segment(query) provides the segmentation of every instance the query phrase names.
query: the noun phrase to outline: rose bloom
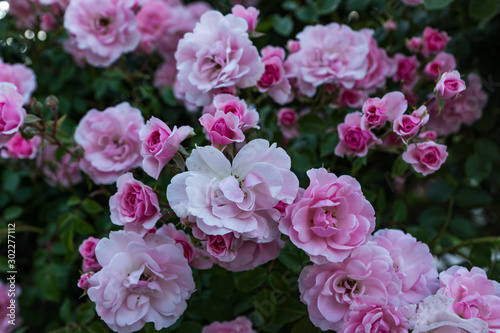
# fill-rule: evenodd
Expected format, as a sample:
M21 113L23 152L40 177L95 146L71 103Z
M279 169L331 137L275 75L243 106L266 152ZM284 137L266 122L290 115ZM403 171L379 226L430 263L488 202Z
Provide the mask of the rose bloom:
M417 304L426 297L435 293L439 287L438 277L438 273L428 246L424 243L418 241L411 235L400 230L390 229L381 229L376 232L370 240L375 242L380 246L388 250L393 261L397 276L402 282L402 304Z
M239 119L239 126L244 130L251 128L258 128L257 124L259 120L259 116L258 112L254 109L248 107L245 101L237 97L232 94L226 93L222 93L214 96L213 100L214 112L211 114L215 114L217 111L221 111L226 114L231 113L237 115Z
M286 216L280 221L279 228L281 232L289 236L291 241L306 252L314 263L321 264L332 262L340 262L349 256L352 250L366 242L375 226L375 212L372 206L363 195L360 184L352 177L345 175L338 177L322 168L306 171L311 183L299 201L291 204L286 208Z
M352 88L357 80L365 78L368 68L367 56L370 48L368 38L363 33L354 31L348 26L335 23L325 25L306 26L304 30L297 35L300 45L300 50L289 55L288 60L294 74L298 78L299 89L305 96L312 97L315 93L318 86L329 83L336 83L346 88Z
M175 62L171 61L164 61L162 65L157 69L154 75L154 86L161 92L162 88L165 86L173 87L177 73L176 65L175 67Z
M95 248L100 240L100 239L92 237L88 237L90 238L85 239L79 247L79 251L80 255L84 258L92 259L96 260L97 259L95 253Z
M191 271L180 244L176 244L174 239L164 235L150 234L144 238L133 232L118 231L111 232L109 238L102 238L96 249L97 260L104 267L89 279L90 287L87 291L89 297L96 305L96 312L106 324L115 332L128 332L140 330L147 322L153 322L156 330L168 327L175 323L187 307L187 300L194 291L195 287Z
M90 289L90 284L89 279L96 273L94 272L86 272L80 276L80 278L77 284L78 287L86 291L89 287Z
M411 91L417 82L419 78L417 72L419 65L416 55L409 57L398 53L393 57L397 63L397 70L392 78L394 82L398 82L403 81L403 85L402 87L404 91Z
M478 267L473 267L470 271L463 267L457 266L453 266L445 271L441 272L439 276L440 282L440 288L437 292L437 294L446 296L452 298L452 310L459 316L464 319L479 318L485 321L489 325L490 332L500 330L500 285L497 281L489 280L484 270Z
M439 81L438 81L434 90L438 94L440 98L447 99L451 99L457 96L461 92L466 89L465 81L460 78L460 73L456 70L449 72L443 73Z
M35 135L32 139L25 140L20 133L21 132L16 132L12 138L4 145L4 148L1 152L1 157L5 158L22 159L34 159L36 155L41 142L41 138Z
M381 144L382 140L379 139L369 130L362 129L361 125L362 117L362 113L358 111L346 115L344 123L339 124L337 128L338 130L340 140L335 149L335 155L342 157L342 156L346 155L364 156L367 154L368 148L374 144Z
M83 261L81 270L84 272L94 272L99 271L102 267L99 263L95 257L95 259L89 258L84 258Z
M141 150L141 155L143 158L142 165L144 170L147 174L155 179L158 179L161 172L164 167L173 157L178 150L181 142L194 134L193 128L189 126L182 126L178 129L175 125L172 131L163 121L155 117L151 117L141 129L139 132L139 137L142 143Z
M36 159L36 163L44 176L46 182L51 186L60 186L68 188L79 183L83 180L80 170L78 162L74 161L71 161L71 154L64 154L59 161L55 159L55 154L58 148L56 145L46 145L40 149L39 153Z
M171 182L167 189L167 198L176 215L185 221L189 219L189 223L196 226L204 233L208 235L222 235L233 232L238 234L243 240L250 239L260 242L269 242L279 236L277 221L280 217L280 213L275 207L279 201L290 204L295 199L298 189L298 178L290 171L291 163L290 158L282 148L277 148L275 143L270 146L268 141L261 139L256 139L243 146L231 163L222 152L211 146L201 147L194 149L186 161L187 171L173 177Z
M438 53L444 50L451 37L448 36L446 32L441 32L437 30L430 27L425 27L423 35L423 46L422 53L426 58L432 54Z
M144 2L136 16L137 22L137 28L141 35L141 40L140 42L141 48L144 52L148 53L153 51L156 45L155 45L161 37L163 33L165 33L170 15L171 6L168 2L160 0L150 0Z
M299 286L301 301L307 305L310 319L314 325L324 330L340 330L349 317L351 311L350 307L354 304L364 304L366 299L376 300L382 305L399 306L399 299L401 291L401 282L396 275L393 267L393 263L388 251L372 242L370 242L355 249L350 257L339 263L329 263L322 265L311 265L304 268L299 277Z
M168 223L159 228L156 232L156 234L163 235L167 236L173 239L176 243L181 245L184 253L184 256L187 260L189 264L198 256L196 250L194 246L191 242L188 235L184 231L176 229L174 224Z
M368 97L368 94L362 90L352 89L341 89L339 94L338 96L337 103L341 106L347 106L353 108L357 108L362 106L365 101Z
M279 110L277 117L278 117L277 121L283 135L287 139L291 139L298 136L300 133L297 125L298 115L293 109L289 108L283 108Z
M23 103L23 97L18 93L15 85L7 82L0 82L0 148L4 146L19 130L24 123L24 119L26 115L26 110L22 107Z
M406 46L410 52L417 53L421 50L423 41L422 38L423 37L412 37L411 39L406 41Z
M452 307L453 299L443 295L432 295L427 297L424 301L419 304L415 326L413 333L489 333L488 327L486 322L478 318L462 318L454 312Z
M153 228L160 217L161 217L158 198L152 188L135 179L131 173L126 173L117 179L117 191L114 195L110 197L109 203L111 215L110 216L112 223L119 225L123 225L125 231L133 231L141 235L145 235L146 231Z
M283 105L289 102L293 99L293 94L290 83L285 72L284 63L285 53L284 49L280 47L266 46L261 50L262 60L265 66L265 71L260 79L257 83L260 92L264 92L268 91L270 97L279 104Z
M395 119L393 125L393 131L400 136L405 144L407 144L409 139L415 136L418 132L428 121L429 117L426 106L421 106L418 110L413 111L411 115L402 115Z
M117 178L126 172L140 165L142 158L140 154L141 148L141 142L139 138L139 131L144 124L144 120L139 110L130 106L126 101L113 107L109 107L103 111L99 111L95 109L90 110L80 121L76 129L74 136L76 143L80 145L84 150L84 156L80 161L80 168L97 184L110 184L116 181Z
M361 125L362 129L368 129L373 127L377 128L383 126L387 120L393 121L402 115L407 110L408 103L403 93L395 91L386 94L381 98L370 98L365 101L362 108L363 116L362 115Z
M211 102L214 89L232 86L243 88L255 86L264 71L264 66L261 61L257 50L248 37L248 24L244 19L230 14L223 16L220 12L210 11L203 14L192 33L186 33L179 42L175 57L177 62L178 78L182 89L186 94L186 100L199 106L207 105Z
M231 10L232 14L237 17L241 17L241 18L245 19L248 25L248 29L247 32L250 33L254 32L257 25L258 18L260 11L254 7L250 7L246 8L238 4L234 6L233 6Z
M235 319L231 321L219 322L214 322L209 325L204 326L201 333L257 333L252 328L252 323L246 316L240 316Z
M18 285L15 285L15 290L16 290L14 299L11 295L12 291L11 284L8 279L4 284L0 279L0 332L4 333L8 333L13 332L16 328L21 326L21 319L19 315L19 301L17 297L20 294ZM8 321L12 321L16 324L14 326ZM16 301L12 304L11 300ZM13 307L10 310L9 307ZM11 317L11 313L13 316Z
M445 145L439 144L432 141L427 141L425 142L408 145L407 151L402 154L402 158L406 163L411 164L414 169L425 176L438 170L445 161L448 155Z
M32 69L28 68L22 64L10 64L4 63L0 57L0 82L8 82L14 84L17 88L17 92L23 96L23 104L27 104L29 102L31 95L37 86L36 79L36 75Z
M427 78L431 80L435 80L439 78L440 74L454 70L456 66L456 62L455 57L451 54L444 52L440 52L435 58L426 65L424 71Z
M208 135L213 146L223 151L229 144L236 142L244 142L245 137L240 127L239 118L236 114L230 113L225 113L222 111L218 111L213 115L208 113L199 118L199 122L201 123Z
M137 21L132 6L134 2L127 0L71 0L65 12L64 19L64 26L68 32L75 38L79 49L85 50L85 55L87 62L94 66L103 67L107 67L115 61L124 53L134 50L140 42L141 35L137 28Z
M488 96L482 89L481 78L477 74L472 73L468 75L467 88L456 98L450 100L446 100L444 107L440 113L437 100L428 105L428 109L430 117L429 121L426 127L437 132L439 135L449 135L458 132L463 124L469 126L482 117L482 109L486 106Z

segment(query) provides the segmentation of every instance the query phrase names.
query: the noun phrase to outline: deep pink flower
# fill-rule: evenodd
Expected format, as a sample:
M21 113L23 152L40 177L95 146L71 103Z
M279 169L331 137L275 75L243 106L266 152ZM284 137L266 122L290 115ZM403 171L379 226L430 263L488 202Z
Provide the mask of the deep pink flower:
M442 74L440 79L437 83L435 89L440 98L447 99L451 99L456 97L460 93L466 89L465 81L460 78L460 74L456 69L450 72L446 72Z
M226 114L231 113L237 115L239 119L239 127L243 130L250 128L258 128L257 124L259 120L259 116L258 112L254 109L248 107L245 101L231 94L226 93L222 93L214 96L213 101L214 111L214 115L217 111L221 111Z
M222 322L214 322L209 325L204 326L201 333L257 333L252 328L252 324L250 320L243 316L239 316L235 320Z
M88 258L84 258L83 260L82 267L82 271L85 272L94 272L99 271L102 267L96 259Z
M144 2L136 16L137 22L137 28L141 35L141 39L140 44L143 51L148 53L153 51L162 35L166 32L168 21L170 17L171 6L168 2L161 0L150 0Z
M403 93L396 91L385 94L382 98L370 98L365 101L362 108L363 116L361 122L361 128L366 129L381 127L387 121L393 121L402 115L406 111L408 104Z
M237 4L238 5L233 6L231 10L231 11L234 16L244 18L248 25L248 29L247 32L250 33L254 32L257 25L258 18L260 11L254 7L250 7L246 8L241 5Z
M375 226L375 213L373 207L365 198L357 181L352 177L345 175L338 177L322 168L309 170L307 174L310 180L310 184L299 201L291 204L286 209L286 216L280 221L279 228L281 232L289 236L291 241L306 252L314 263L321 264L329 262L340 262L349 256L352 250L366 242Z
M175 57L177 62L178 78L182 89L186 94L186 100L199 106L207 105L211 102L214 89L232 86L243 88L255 86L264 71L264 66L261 61L257 50L248 37L247 29L248 25L245 20L231 14L224 16L216 11L210 11L203 14L192 33L186 33L179 42Z
M125 173L117 179L117 192L109 198L110 216L112 223L123 226L125 231L132 231L141 235L145 234L147 230L152 229L157 221L161 217L158 197L152 188L135 179L131 173Z
M362 90L352 89L341 89L338 97L337 101L340 106L348 106L352 108L356 108L361 107L368 97L368 94Z
M96 249L97 260L104 267L92 276L89 281L91 286L87 291L89 297L96 305L96 310L101 319L115 332L128 332L140 330L147 322L153 322L156 330L168 327L175 323L187 307L187 300L194 291L195 286L190 268L186 259L181 245L175 243L174 239L164 235L150 234L144 238L133 232L118 231L111 232L109 238L102 238Z
M455 58L452 54L444 52L440 52L436 57L425 66L424 71L428 79L435 80L439 78L441 74L454 70L456 66Z
M87 272L83 274L82 274L77 284L78 287L86 291L89 287L90 289L90 284L89 279L96 273L92 272Z
M130 106L126 101L113 107L109 107L103 111L99 111L95 109L90 110L80 121L76 129L74 136L75 140L84 150L84 156L80 161L80 168L97 184L110 184L116 181L117 178L126 172L140 165L142 158L140 153L141 149L141 142L139 138L139 131L144 124L144 120L139 110Z
M92 237L88 237L90 238L85 239L79 247L79 251L80 255L84 258L92 259L96 260L95 252L95 248L100 240L100 239Z
M176 243L182 246L184 252L184 256L188 261L191 265L192 262L198 255L194 246L190 240L189 236L185 232L181 230L176 229L174 224L170 223L164 225L156 231L156 234L164 235L174 239Z
M277 121L279 125L283 135L287 139L291 139L298 136L300 133L297 125L298 115L293 109L289 108L281 108L278 113L278 119Z
M397 70L393 77L393 81L398 82L403 81L403 90L407 91L411 91L417 82L419 78L417 72L419 64L416 55L409 57L399 53L398 53L393 57L397 63Z
M26 115L26 110L22 107L23 101L23 97L18 93L15 85L7 82L0 82L0 148L4 146L19 130L24 123L24 119Z
M14 84L17 88L17 92L23 96L23 104L27 104L29 102L31 95L37 87L36 79L36 75L32 69L28 68L22 64L10 64L4 63L0 57L0 82L8 82Z
M293 98L293 93L291 89L291 85L285 72L284 62L285 52L281 47L265 46L261 51L262 57L262 61L265 66L265 70L262 76L257 83L260 92L265 92L267 91L273 100L282 105L290 102Z
M393 125L393 131L400 136L405 144L407 144L409 139L415 136L418 132L428 121L429 117L426 106L421 106L418 110L413 111L411 115L402 115L395 119Z
M444 50L451 37L449 37L445 31L441 32L437 30L430 27L425 27L423 35L423 45L422 54L426 57L430 56L431 54L435 54L440 52Z
M225 113L222 111L217 111L214 116L208 113L199 118L199 120L207 133L213 146L221 150L224 150L228 144L235 142L243 142L245 138L239 124L239 118L236 114L230 113Z
M418 53L421 50L423 42L422 37L412 37L411 39L406 41L406 45L409 51L414 53Z
M181 142L194 134L193 128L189 126L182 126L178 129L175 125L172 130L162 121L156 117L152 116L141 129L139 132L139 137L142 143L141 150L141 154L143 158L142 165L144 170L147 174L155 179L158 179L161 172L164 167L173 157L179 148Z
M369 130L362 129L361 125L362 117L362 113L358 111L346 115L344 122L337 126L340 140L335 149L335 155L342 157L347 154L348 155L364 156L367 154L368 148L374 144L381 144L382 140L379 139Z
M12 138L4 145L4 149L1 152L1 158L26 159L34 159L38 151L41 142L41 138L39 136L35 136L31 139L25 140L20 133L21 132L16 132Z
M407 151L403 153L402 157L405 162L412 165L415 170L425 176L438 170L445 161L448 155L445 145L439 144L432 141L428 141L421 143L417 143L408 145Z

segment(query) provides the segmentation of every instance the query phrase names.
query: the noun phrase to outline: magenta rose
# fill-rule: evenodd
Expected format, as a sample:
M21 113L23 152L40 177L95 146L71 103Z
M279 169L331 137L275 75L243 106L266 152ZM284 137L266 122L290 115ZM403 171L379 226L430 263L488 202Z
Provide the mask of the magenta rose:
M14 84L17 88L18 93L23 96L23 104L27 104L29 102L31 95L37 86L36 80L36 76L32 69L28 68L22 64L10 64L4 63L0 57L0 82L8 82Z
M216 11L210 11L203 14L192 32L186 33L179 42L175 57L177 62L178 78L181 88L186 93L185 97L187 101L198 106L204 106L210 104L214 89L232 86L243 88L255 86L264 71L264 66L261 61L257 50L250 40L247 33L248 25L245 19L230 14L225 16Z
M439 78L440 74L454 70L456 66L456 62L455 57L451 54L444 52L440 52L436 57L425 66L424 71L427 78L431 80L435 80Z
M406 41L406 46L410 52L417 53L421 50L423 42L422 37L412 37L412 38Z
M285 52L281 47L265 46L261 51L262 57L262 61L265 66L265 70L261 78L257 83L260 92L268 92L270 97L279 104L283 105L291 101L294 95L291 89L291 85L285 72L284 62Z
M99 111L95 109L90 110L80 121L76 129L74 136L75 140L84 150L84 155L80 162L80 168L97 184L110 184L116 181L118 177L141 164L141 142L139 136L139 131L144 124L144 120L139 110L130 106L126 101L113 107L109 107L103 111Z
M5 158L22 159L34 159L38 151L41 142L41 138L39 136L35 136L31 139L25 140L20 133L21 132L16 132L4 146L4 148L1 152L1 157Z
M156 194L152 188L135 179L131 173L127 173L117 178L117 191L114 195L110 197L109 203L111 215L111 220L114 224L124 226L124 231L133 231L141 235L145 235L146 231L153 228L158 220L162 216L160 213L159 202Z
M338 104L341 106L348 106L352 108L357 108L362 106L365 101L368 97L368 94L362 90L352 89L341 89L337 99Z
M300 133L297 125L298 115L293 109L289 108L281 108L278 113L278 119L277 121L283 135L287 139L291 139L298 136Z
M440 52L445 49L447 44L451 38L447 34L446 32L441 32L437 30L430 27L425 27L423 35L423 45L422 54L426 57L430 56L431 54L435 54Z
M418 110L413 111L411 115L402 115L395 119L393 125L393 131L400 136L404 143L407 144L409 139L415 136L418 132L428 121L429 117L426 106L421 106Z
M240 119L236 114L230 113L225 113L222 111L218 111L213 115L208 113L199 118L199 120L208 135L213 146L221 150L225 149L227 145L236 142L243 142L245 138L240 126Z
M213 101L214 113L218 111L222 111L226 114L231 113L237 115L239 119L239 127L244 130L251 128L258 128L257 124L259 120L259 115L257 111L248 107L245 101L237 97L232 94L225 93L221 93L214 96Z
M205 246L207 251L212 257L218 261L225 262L229 262L234 260L237 254L236 249L236 242L239 241L235 238L233 233L229 233L224 235L208 235Z
M26 113L25 109L22 107L23 103L23 97L18 93L15 85L7 82L0 82L0 148L4 146L19 130L21 126L23 126Z
M235 319L235 320L223 322L214 322L209 325L203 327L202 333L257 333L252 328L252 323L247 317L241 316Z
M367 154L368 148L374 144L380 144L383 142L378 138L376 137L374 133L361 127L362 117L362 113L358 111L347 114L343 123L339 124L337 128L340 140L335 149L335 155L342 157L342 156L346 155L364 156Z
M80 255L84 258L92 259L96 260L95 252L95 248L100 240L100 239L92 237L88 237L90 238L85 239L79 247L79 251Z
M133 232L118 231L110 233L109 238L102 238L96 249L97 260L104 267L89 279L90 287L87 291L89 297L96 305L96 312L105 323L115 332L128 332L140 330L148 322L153 322L156 330L171 326L183 313L187 307L187 300L194 291L195 286L191 271L180 244L176 244L174 239L164 235L150 234L144 238Z
M172 131L163 121L155 117L151 117L141 129L139 132L139 137L142 143L141 154L143 158L142 165L144 170L147 174L155 179L158 179L161 172L164 167L173 157L179 148L180 142L193 135L194 133L193 128L189 126L182 126L178 129L175 125Z
M78 287L86 291L89 287L90 289L90 283L89 281L93 274L94 276L95 272L86 272L80 276L80 278L77 284Z
M231 11L234 16L244 18L248 25L248 29L247 32L250 33L254 32L257 25L258 18L260 11L254 7L250 7L246 8L241 5L237 4L238 5L233 6L231 10Z
M358 183L354 178L344 175L340 177L321 168L306 171L311 183L300 200L289 205L286 209L286 216L280 222L279 228L281 232L289 236L291 241L306 252L314 263L321 264L329 262L340 262L349 256L353 249L365 243L375 227L375 212L372 206L365 198Z
M439 81L438 81L434 90L438 94L440 98L448 100L454 98L459 95L458 94L466 89L465 81L460 78L460 73L456 70L449 72L443 73Z
M64 19L64 26L69 33L75 38L78 48L85 51L85 57L88 63L94 66L107 67L115 61L124 53L132 51L136 48L139 43L141 36L137 28L137 23L135 14L132 7L133 2L128 0L72 0L65 12Z
M102 267L96 259L88 258L84 258L83 260L82 267L82 271L85 272L94 272L99 271Z
M438 170L445 161L448 155L445 145L439 144L432 141L428 141L421 143L417 143L409 145L406 152L402 154L403 159L406 163L411 164L414 169L425 176Z
M393 57L397 63L397 69L395 73L392 78L394 82L398 82L402 81L403 85L402 86L404 91L411 91L418 80L418 76L417 72L419 65L416 55L409 57L399 53L398 53Z
M386 94L381 98L370 98L365 101L362 108L363 115L361 122L361 127L365 129L381 127L388 120L393 121L402 115L407 110L408 103L403 93L395 91Z
M152 0L144 2L136 16L137 24L137 28L141 35L140 45L142 50L147 53L152 52L156 46L156 44L165 32L170 16L171 6L168 2L160 0Z

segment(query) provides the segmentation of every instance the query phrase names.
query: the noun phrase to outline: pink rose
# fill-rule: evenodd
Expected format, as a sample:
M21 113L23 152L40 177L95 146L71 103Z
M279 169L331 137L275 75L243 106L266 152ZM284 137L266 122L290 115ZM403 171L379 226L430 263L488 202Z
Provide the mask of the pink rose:
M84 258L92 259L96 260L95 252L95 248L100 240L100 239L92 237L90 237L85 240L82 243L79 247L79 251L80 255Z
M402 0L403 3L409 6L417 6L424 3L424 0Z
M419 78L417 72L419 64L416 55L409 57L405 56L401 54L397 53L394 58L397 63L397 70L392 78L394 82L398 82L403 81L403 90L411 91L417 82Z
M433 141L435 141L438 135L438 133L434 131L424 131L426 132L421 132L419 135L419 137L425 139Z
M167 2L160 0L152 0L144 2L136 16L137 22L137 28L141 35L141 39L140 43L143 51L148 53L153 51L158 41L167 28L168 20L170 17L171 6Z
M0 82L0 148L4 146L19 130L24 123L24 119L26 115L26 110L22 107L23 101L23 97L18 93L15 85L7 82Z
M397 23L394 21L390 19L386 21L385 21L383 25L384 31L387 33L397 30Z
M1 150L1 157L5 158L22 159L34 159L36 155L41 142L41 137L35 136L31 139L25 140L20 133L21 132L16 132L4 146L4 150Z
M99 111L95 109L90 110L80 121L76 129L74 136L75 140L84 150L84 156L80 161L80 168L97 184L110 184L116 181L117 178L126 172L140 165L142 158L140 154L141 148L141 142L139 138L139 131L144 124L144 120L139 110L130 106L126 101L113 107L109 107L103 111Z
M261 61L257 50L248 37L247 29L248 25L244 19L231 14L224 16L216 11L210 11L203 14L192 33L186 33L179 42L175 57L177 63L178 77L181 87L186 93L186 100L199 106L208 105L212 99L213 90L219 88L233 86L244 88L255 86L264 71L264 66Z
M285 52L281 47L266 46L261 50L262 57L262 61L265 66L265 70L262 76L257 83L260 92L268 92L271 98L279 104L283 105L289 102L293 99L293 94L291 90L291 85L285 72L284 64Z
M165 86L173 86L175 82L175 78L177 74L177 70L175 66L175 62L171 61L165 61L156 71L154 77L154 86L160 90Z
M181 245L184 252L184 256L190 264L198 255L194 246L190 240L188 235L184 231L176 229L174 224L168 223L159 228L156 232L156 234L167 236L174 239L175 243Z
M262 139L256 139L243 146L231 163L222 152L211 146L201 147L194 149L186 161L187 171L174 176L167 188L167 198L176 215L185 221L189 221L207 235L223 235L233 232L239 234L243 240L250 239L261 243L270 242L279 236L277 221L281 218L279 211L274 208L280 201L291 203L295 198L298 188L298 178L290 171L291 163L290 158L283 149L277 147Z
M231 11L234 16L244 18L248 25L248 29L247 32L250 33L254 32L257 25L257 22L260 11L254 7L250 7L246 8L239 4L232 7Z
M128 0L72 0L64 13L64 26L67 30L76 40L79 49L85 50L85 55L87 62L94 66L103 67L107 67L115 61L124 53L134 50L140 42L141 35L137 28L137 22L136 17L132 8L133 2Z
M374 135L370 130L362 129L361 125L362 117L362 113L358 111L346 115L344 123L339 124L337 128L338 130L340 140L335 149L335 155L342 157L342 156L346 155L364 156L367 154L368 148L374 144L380 144L383 142Z
M114 195L110 197L109 203L111 215L110 216L112 223L119 225L123 225L125 231L133 231L141 235L145 235L146 231L153 228L160 217L161 217L158 198L152 188L133 178L132 173L125 173L117 179L117 191Z
M286 47L290 53L294 53L300 51L301 48L300 43L299 41L295 40L288 40Z
M415 53L416 53L420 52L423 42L422 37L412 37L411 39L406 41L406 46L410 52Z
M402 115L406 111L408 104L403 93L395 91L388 93L381 98L370 98L365 101L362 108L363 115L361 122L361 128L366 129L381 127L388 120L393 121Z
M438 170L445 161L448 155L445 145L439 144L432 141L428 141L421 143L409 144L406 152L402 155L404 162L411 164L414 169L425 176Z
M291 139L298 136L300 133L297 125L298 115L293 109L289 108L281 108L278 113L278 119L277 121L283 135L287 139Z
M28 68L22 64L10 64L4 63L0 57L0 82L8 82L14 84L17 88L17 92L23 96L23 104L27 104L29 102L31 95L37 86L36 80L36 76L32 69Z
M241 316L236 318L236 319L232 321L220 322L214 322L209 325L204 326L201 333L257 333L252 328L252 323L247 317Z
M321 264L329 262L340 262L349 256L354 249L366 242L375 226L375 212L372 206L365 198L358 182L353 178L346 175L339 177L322 169L310 169L307 173L310 180L310 184L299 201L291 204L286 208L286 216L280 221L279 228L281 232L289 236L291 241L306 252L314 263Z
M9 280L5 283L0 279L0 332L7 333L11 333L17 328L21 326L21 319L19 315L19 300L18 298L20 287L14 283L13 285ZM10 316L9 316L12 312L15 314L15 326L8 322L12 320ZM11 296L11 288L16 290L14 298ZM15 303L11 303L11 299L15 301Z
M452 71L443 73L434 90L438 94L440 98L447 99L451 99L457 96L461 92L466 89L465 81L460 78L460 73L456 70Z
M85 272L94 272L98 271L102 268L98 261L96 259L88 258L84 258L83 260L82 267L82 271Z
M55 159L55 154L58 147L54 145L45 145L41 149L36 161L37 166L41 169L47 183L52 186L60 186L68 188L79 183L83 180L80 170L78 162L74 161L71 161L71 154L64 154L59 161Z
M207 133L213 146L223 151L228 145L234 142L244 142L245 137L240 127L239 118L236 114L228 113L227 114L222 111L217 111L214 116L208 113L199 118L199 120Z
M426 57L430 56L431 54L435 54L440 52L445 49L447 44L451 38L447 34L446 32L441 32L437 30L430 27L425 27L423 35L423 45L422 54Z
M376 232L370 240L375 242L380 246L388 250L394 263L395 270L398 277L402 282L402 304L417 304L426 297L435 293L439 287L438 273L428 246L425 243L419 242L412 236L400 230L390 229L381 229Z
M239 125L243 131L249 128L258 128L257 124L259 120L259 116L258 112L254 109L249 108L244 100L240 99L232 94L225 93L221 93L214 96L212 105L213 104L215 112L213 114L218 111L222 111L226 114L231 113L237 115L239 119Z
M86 291L87 290L90 288L90 284L89 279L96 273L92 272L86 272L80 276L80 278L77 284L78 287Z
M96 310L101 319L115 332L128 332L140 330L148 322L153 322L156 330L168 327L175 323L187 307L187 300L194 291L195 286L191 270L185 257L181 246L168 236L153 234L148 235L144 238L133 232L118 231L111 232L109 238L103 238L99 243L96 249L97 260L104 267L90 278L90 287L87 291L89 297L96 305Z
M466 319L479 318L485 321L488 325L490 332L500 330L500 285L497 281L489 280L485 271L478 267L473 267L470 271L464 267L456 266L452 267L440 273L439 277L440 281L440 288L437 292L437 294L446 296L452 299L451 303L451 307L458 317Z
M340 106L347 106L353 108L357 108L362 106L365 101L368 97L367 93L361 90L353 89L341 89L338 97L337 101Z
M52 13L43 13L40 17L40 28L44 31L49 31L57 28L59 25L57 20Z
M155 179L158 179L161 172L164 167L173 157L179 148L180 143L188 137L194 134L193 128L189 126L182 126L178 129L175 125L172 131L163 121L153 116L152 116L141 129L139 132L139 137L142 143L141 151L141 155L143 158L142 165L144 170L147 174Z
M401 283L395 273L392 260L388 251L372 242L370 242L355 249L349 257L340 263L328 263L321 265L313 264L304 268L299 277L299 286L301 301L307 305L310 319L314 325L324 330L340 330L351 313L350 306L365 303L365 299L372 299L383 305L399 306L399 299L401 291Z
M451 54L443 52L440 52L435 58L426 65L424 71L427 78L431 80L435 80L439 78L440 74L451 71L455 69L456 65L455 57Z
M409 139L415 136L418 132L428 121L429 117L426 106L421 106L418 110L413 111L411 115L402 115L395 119L393 125L393 131L400 136L405 144L407 144Z
M219 261L224 262L229 262L234 260L237 253L234 245L232 244L236 242L236 240L233 233L229 233L224 235L208 235L206 243L206 249L209 254L214 258Z
M415 326L413 333L489 333L488 327L486 322L478 318L463 318L456 314L452 309L453 299L443 295L433 295L427 297L424 301L419 304Z

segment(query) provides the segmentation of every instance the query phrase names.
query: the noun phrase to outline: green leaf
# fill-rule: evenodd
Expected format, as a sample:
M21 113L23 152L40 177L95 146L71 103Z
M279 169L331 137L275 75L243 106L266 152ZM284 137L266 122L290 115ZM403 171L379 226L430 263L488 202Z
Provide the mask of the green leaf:
M308 317L306 317L301 320L294 325L291 331L291 333L297 333L312 332L316 332L320 330L313 325Z
M103 207L95 201L91 199L87 198L88 199L84 199L82 203L82 207L84 211L90 214L95 214L103 211Z
M184 321L179 327L177 330L178 333L199 333L202 331L203 327L202 325L196 322L190 321Z
M36 280L36 283L38 286L43 298L49 301L59 302L60 296L60 289L54 271L55 268L54 265L48 265L42 270L38 271L38 276Z
M69 298L65 298L65 299L63 303L60 308L59 313L59 317L66 323L70 322L71 320L71 313L72 315L71 306L71 302Z
M170 106L176 106L177 104L177 102L174 94L172 89L168 87L163 87L161 91L160 96L163 102Z
M297 320L308 314L307 311L306 305L299 301L291 298L287 298L278 303L276 314L274 318L273 323L284 324L292 322Z
M397 199L393 204L392 209L392 213L394 221L399 222L405 221L407 218L407 214L408 214L406 205L404 201L400 199Z
M14 193L17 189L21 180L21 176L16 172L8 168L6 168L3 173L2 176L3 190L10 193Z
M276 14L272 17L273 23L273 28L275 32L282 36L287 37L292 33L294 25L293 20L288 16L286 16L282 17Z
M424 0L425 7L430 10L442 9L443 8L451 4L454 0Z
M366 155L364 156L355 158L352 167L352 172L355 173L367 165L367 159Z
M346 7L348 11L362 11L368 7L372 1L373 0L348 0L346 4Z
M77 322L83 325L85 325L91 322L94 318L96 314L95 308L95 304L91 301L87 301L79 306L76 310Z
M427 188L427 195L430 200L434 202L447 202L451 197L453 193L453 189L451 185L444 181L437 181L437 182L430 184Z
M489 139L485 138L478 138L475 144L475 150L478 155L482 158L490 160L496 162L500 160L499 148L498 147L496 143Z
M24 124L28 124L40 121L40 118L38 116L31 114L27 114L25 118L24 119Z
M18 206L10 206L6 208L3 213L2 216L5 221L10 221L14 220L18 218L23 214L24 210L22 207Z
M218 272L211 275L210 280L210 289L215 293L222 296L230 296L234 290L234 286L233 275L227 271L221 271L223 272Z
M303 116L298 119L298 126L301 133L302 134L319 134L326 128L326 124L324 120L324 119L315 114L311 113Z
M285 278L280 272L276 271L272 271L268 277L269 285L275 290L282 292L286 294L289 292L289 285Z
M289 1L285 1L281 3L282 8L288 11L292 11L298 8L298 4L294 1L288 0Z
M493 169L493 166L490 160L482 158L480 155L475 154L468 157L466 161L465 170L466 170L466 174L469 178L474 179L479 183L483 180L489 176Z
M296 151L290 152L291 157L292 161L292 166L296 171L301 172L305 172L310 169L316 166L316 153L311 149L307 147L302 147Z
M324 157L333 154L335 149L339 142L339 138L337 133L325 133L327 134L323 135L320 141L320 157Z
M456 198L456 204L463 208L470 209L480 207L490 203L492 199L491 195L479 188L463 187L458 192Z
M315 21L318 19L315 9L311 7L307 6L303 6L296 10L295 15L300 21L308 23Z
M79 204L81 201L79 197L75 196L70 196L67 201L66 205L69 207L75 206Z
M336 10L341 1L342 0L320 0L316 2L317 9L317 13L320 15L324 15L329 14Z
M70 223L62 230L61 235L61 241L65 248L68 252L73 252L74 248L74 240L73 242L74 230L73 225L74 224Z
M468 10L470 16L479 19L488 18L495 14L499 5L500 1L498 0L483 0L479 1L470 1Z
M90 234L95 233L95 230L93 226L84 220L80 217L76 215L72 217L72 221L73 227L76 232L80 234L86 235Z
M211 294L208 298L203 301L202 309L203 315L208 321L224 321L233 319L233 315L232 308L228 301L228 299L215 294Z
M447 215L445 211L442 207L438 206L432 206L425 209L420 215L418 219L419 224L425 228L431 229L435 229L442 225L445 220Z
M450 227L450 231L462 239L468 239L476 237L478 235L478 231L477 229L472 222L465 218L461 217L455 217L451 220Z
M485 267L489 267L490 265L491 250L489 246L485 246L484 244L476 244L471 247L470 256L471 261L474 266Z
M264 269L260 268L256 268L256 269L246 272L239 276L236 286L238 289L246 292L257 289L259 287L264 283L267 277L267 273Z

